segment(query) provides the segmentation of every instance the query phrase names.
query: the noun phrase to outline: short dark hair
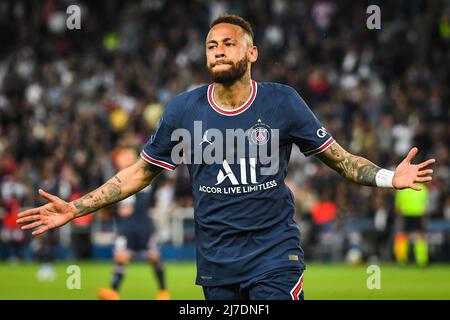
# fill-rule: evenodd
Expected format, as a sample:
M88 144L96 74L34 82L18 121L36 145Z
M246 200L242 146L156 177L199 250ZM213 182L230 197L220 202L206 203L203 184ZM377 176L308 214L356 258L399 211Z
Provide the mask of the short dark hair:
M251 37L252 41L254 40L254 35L253 30L250 23L248 21L241 17L237 15L231 14L226 14L220 16L213 21L210 26L210 29L214 27L216 25L222 23L226 23L236 25L240 27Z

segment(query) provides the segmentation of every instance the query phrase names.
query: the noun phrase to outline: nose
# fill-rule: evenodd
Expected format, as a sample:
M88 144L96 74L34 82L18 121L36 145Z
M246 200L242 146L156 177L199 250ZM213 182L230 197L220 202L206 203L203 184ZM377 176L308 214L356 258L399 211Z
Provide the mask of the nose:
M224 48L222 44L219 44L216 49L214 54L216 59L219 58L224 58L225 56Z
M225 57L225 53L224 55L223 51L218 51L215 53L215 57L216 59L223 58Z

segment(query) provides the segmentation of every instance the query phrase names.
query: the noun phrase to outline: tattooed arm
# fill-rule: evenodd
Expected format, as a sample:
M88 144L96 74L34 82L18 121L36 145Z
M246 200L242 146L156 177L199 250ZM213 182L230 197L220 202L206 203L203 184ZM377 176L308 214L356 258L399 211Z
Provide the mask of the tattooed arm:
M41 227L32 234L37 235L43 233L52 228L59 227L76 218L90 213L116 202L122 200L146 187L161 170L160 168L151 165L141 158L136 163L122 170L104 184L98 188L79 199L68 203L53 195L49 194L42 190L39 190L40 195L50 202L45 205L19 213L17 223L23 224L22 228L23 230Z
M87 194L81 198L70 203L73 207L76 218L77 217L87 214L124 199L135 193L136 193L151 183L152 179L162 170L157 167L153 166L142 159L139 159L136 163L129 167L122 170L104 184L95 190Z
M345 178L356 183L368 186L376 186L375 177L377 173L381 168L363 157L356 156L351 154L344 149L336 142L335 142L326 150L318 155L318 158Z
M324 152L318 154L318 158L345 178L361 185L372 186L391 187L397 189L411 188L415 190L422 189L414 183L421 182L428 182L433 179L429 175L433 173L432 169L422 170L435 162L435 160L431 159L416 165L412 164L411 161L417 153L417 148L412 148L405 159L398 165L395 171L391 171L381 168L365 158L351 154L344 149L336 142L328 147Z

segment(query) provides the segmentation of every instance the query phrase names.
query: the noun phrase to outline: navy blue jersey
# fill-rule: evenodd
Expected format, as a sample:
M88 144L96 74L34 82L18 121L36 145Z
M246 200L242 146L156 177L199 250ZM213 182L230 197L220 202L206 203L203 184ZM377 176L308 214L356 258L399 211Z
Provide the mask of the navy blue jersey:
M131 230L140 230L144 232L148 232L152 231L153 227L152 221L149 216L150 187L147 187L139 192L125 199L118 203L119 211L121 206L132 206L132 211L128 215L124 216L119 213L116 220L117 223L118 233L125 233Z
M214 84L180 94L169 103L161 119L157 130L144 147L141 153L142 158L154 165L173 171L179 163L177 155L182 154L191 174L195 216L197 255L197 284L205 286L215 286L236 283L257 278L270 271L283 267L295 267L304 270L303 252L300 246L300 231L293 219L295 209L293 195L284 182L293 142L306 155L313 155L326 149L334 140L320 123L296 91L289 86L273 83L257 83L252 80L250 98L241 106L233 110L223 109L214 100ZM231 139L227 139L230 131L245 131L244 138ZM183 135L184 131L191 134L189 140ZM260 155L260 150L265 150L266 158ZM201 154L208 160L199 158L199 149ZM212 163L207 154L216 159ZM185 148L180 151L180 140ZM268 164L268 159L276 159Z

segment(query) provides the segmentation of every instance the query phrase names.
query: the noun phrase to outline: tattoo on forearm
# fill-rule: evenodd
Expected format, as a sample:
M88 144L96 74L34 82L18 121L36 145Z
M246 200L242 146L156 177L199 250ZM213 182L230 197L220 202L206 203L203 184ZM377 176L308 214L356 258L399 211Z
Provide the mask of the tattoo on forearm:
M78 210L81 215L84 215L90 213L110 204L120 200L122 194L120 185L112 182L107 182L101 189L97 189L92 192L73 202L74 205ZM113 179L121 182L120 178L114 175Z
M382 169L365 158L353 155L347 152L336 143L330 147L331 157L322 159L344 177L356 183L368 186L376 186L375 179L377 172Z
M107 202L113 202L118 200L120 199L121 191L121 186L113 183L107 183L106 186L107 186L106 190L102 190L102 194Z
M364 158L349 154L337 163L337 169L340 174L346 178L360 184L370 186L376 186L375 178L376 174L381 168L372 163L368 160Z
M149 164L147 162L145 166L143 166L143 170L146 175L150 174L154 174L153 173L154 168Z
M143 166L142 167L143 173L146 178L147 179L151 181L162 169L158 167L152 165L148 163L147 163Z
M376 179L375 179L377 172L382 169L372 163L370 163L362 166L358 169L358 173L357 180L358 183L370 186L376 186Z
M338 158L340 158L341 157L337 149L332 145L331 144L330 149L332 154Z
M139 165L139 171L137 182L135 178L132 183L137 184L135 189L129 187L129 182L122 175L122 179L117 175L114 176L101 187L72 202L74 206L78 211L77 215L83 215L88 214L116 202L121 200L138 191L150 183L154 176L159 173L162 169L146 163L145 165ZM123 188L124 180L128 187ZM134 175L136 173L130 173Z

